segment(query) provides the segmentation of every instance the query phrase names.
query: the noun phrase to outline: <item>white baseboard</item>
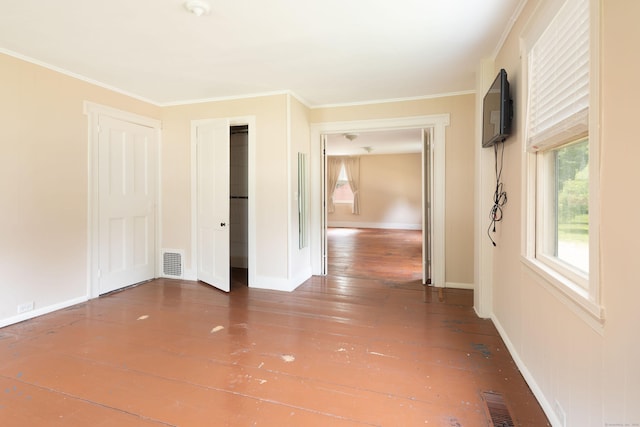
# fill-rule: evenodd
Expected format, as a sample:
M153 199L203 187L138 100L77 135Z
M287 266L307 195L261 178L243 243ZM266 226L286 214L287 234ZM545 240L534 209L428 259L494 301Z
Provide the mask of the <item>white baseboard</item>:
M291 289L292 291L296 289L302 284L310 278L312 277L312 275L311 266L309 265L308 267L298 273L297 276L293 277L290 281Z
M195 270L191 269L185 269L183 277L183 280L192 281L197 281L197 274Z
M249 287L259 289L272 290L290 292L294 291L295 289L312 276L310 266L309 269L301 272L296 277L289 280L282 278L259 276L255 276L255 282L249 284ZM185 270L184 277L180 280L193 281L198 281L197 276L194 270Z
M255 276L255 283L250 283L248 287L259 289L281 291L288 292L292 292L297 286L292 283L288 280L282 278L261 276Z
M34 318L40 316L78 304L88 301L87 295L62 302L37 309L14 316L4 319L0 320L0 328Z
M535 380L535 379L520 357L515 347L511 341L500 323L494 313L491 313L491 319L504 342L509 352L532 392L538 401L552 426L562 426L562 425L553 408L553 407L547 399Z
M395 223L386 223L364 222L338 221L328 221L328 227L355 228L362 228L385 229L415 230L421 230L421 224Z
M446 282L445 284L445 288L465 289L470 290L474 290L475 288L474 284L455 282Z

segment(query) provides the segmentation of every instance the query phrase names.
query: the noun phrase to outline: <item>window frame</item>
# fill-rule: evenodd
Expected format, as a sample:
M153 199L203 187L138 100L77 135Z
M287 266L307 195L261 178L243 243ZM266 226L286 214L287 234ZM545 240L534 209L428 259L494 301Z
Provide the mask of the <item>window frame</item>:
M599 79L599 48L600 8L598 0L589 0L590 14L589 35L590 39L589 124L588 138L589 152L589 271L586 275L553 257L544 254L538 249L542 243L540 234L544 232L544 218L549 210L544 208L542 189L546 166L543 157L552 150L583 140L586 136L577 136L574 141L540 150L536 152L527 151L527 139L528 125L523 130L523 242L521 258L524 265L539 278L539 282L562 300L565 304L578 308L579 313L588 315L584 317L590 321L596 320L594 325L601 326L604 321L604 309L601 305L600 294L599 267L599 107L600 100ZM522 79L520 95L523 101L521 105L528 106L529 64L529 52L564 3L559 5L551 0L546 0L539 8L523 33L520 44ZM520 123L528 123L528 108L522 108L520 115Z
M539 151L536 156L536 234L535 238L536 242L534 257L548 267L555 270L560 274L568 279L572 285L578 286L578 289L588 290L589 286L589 273L580 271L579 269L561 260L560 258L549 255L543 248L548 244L550 239L557 243L558 238L556 221L552 218L555 212L553 209L545 209L549 204L549 199L548 190L551 186L548 181L550 175L551 161L545 157L552 155L552 152L562 148L573 144L582 142L589 139L587 136L565 144L545 150ZM548 235L554 233L554 238Z

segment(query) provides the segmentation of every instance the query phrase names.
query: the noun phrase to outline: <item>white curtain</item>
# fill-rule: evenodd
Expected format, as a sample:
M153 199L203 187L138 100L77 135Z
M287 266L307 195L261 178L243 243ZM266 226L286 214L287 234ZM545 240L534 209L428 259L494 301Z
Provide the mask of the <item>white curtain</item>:
M342 157L328 156L327 159L327 175L326 179L327 183L327 210L331 213L335 211L335 205L334 207L333 197L334 193L341 169L342 163Z
M343 161L349 185L353 193L353 198L352 213L358 215L360 212L359 189L359 180L360 158L358 155L353 157L344 157Z

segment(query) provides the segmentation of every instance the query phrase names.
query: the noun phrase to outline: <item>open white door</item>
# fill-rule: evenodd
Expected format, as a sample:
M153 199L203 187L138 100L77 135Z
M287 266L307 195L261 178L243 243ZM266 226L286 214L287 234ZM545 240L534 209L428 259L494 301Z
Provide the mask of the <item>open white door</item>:
M321 189L322 200L321 223L321 250L322 258L321 275L328 275L328 252L327 229L328 225L327 223L328 219L327 214L327 195L326 180L327 166L326 153L327 135L321 135L321 166L322 170Z
M197 267L197 279L226 292L230 290L230 240L229 228L230 190L230 125L228 120L220 119L198 124L196 129L197 149L197 254L198 258Z
M431 241L432 215L431 207L432 191L432 168L431 129L422 129L422 190L423 197L422 220L422 284L431 284L431 260L432 256Z
M99 116L98 151L99 248L98 261L98 293L102 294L154 278L155 274L155 216L158 143L155 129L138 124L105 116Z

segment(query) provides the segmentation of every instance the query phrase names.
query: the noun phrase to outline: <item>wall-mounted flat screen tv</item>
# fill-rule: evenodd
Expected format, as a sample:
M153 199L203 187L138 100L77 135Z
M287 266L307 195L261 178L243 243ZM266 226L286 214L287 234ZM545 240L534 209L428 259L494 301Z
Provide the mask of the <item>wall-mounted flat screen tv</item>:
M483 100L483 122L482 147L489 147L498 142L504 141L511 134L512 110L512 103L509 91L509 84L506 71L501 69L485 96Z

